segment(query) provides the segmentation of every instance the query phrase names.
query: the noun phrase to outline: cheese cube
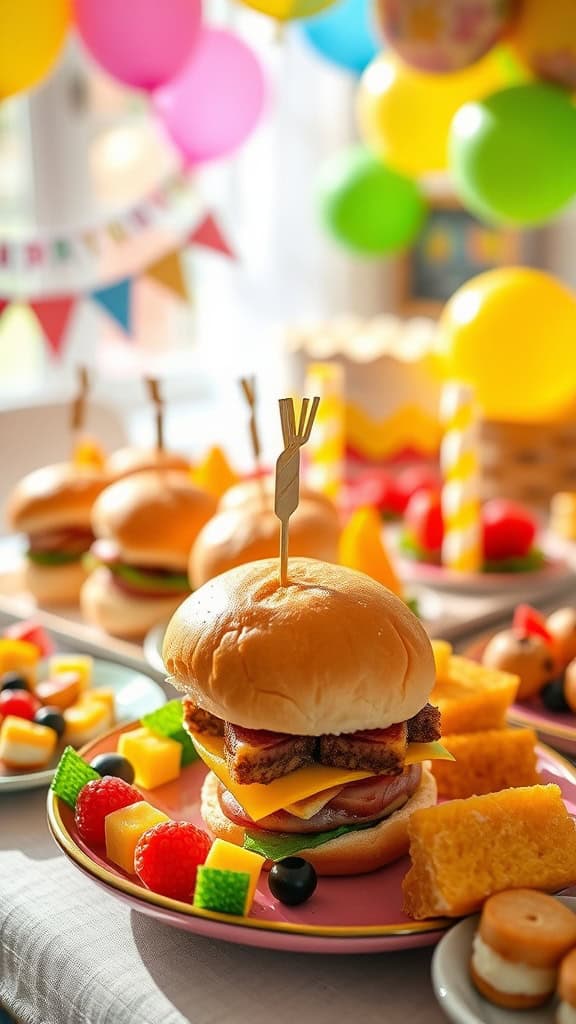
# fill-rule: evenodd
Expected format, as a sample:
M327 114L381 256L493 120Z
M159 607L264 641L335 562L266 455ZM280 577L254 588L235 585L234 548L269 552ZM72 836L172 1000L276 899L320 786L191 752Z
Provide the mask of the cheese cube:
M266 858L221 839L215 839L212 845L205 862L205 867L221 870L246 873L250 876L250 880L243 913L246 915L250 912L261 871Z
M436 670L436 679L439 681L444 680L448 677L449 673L450 658L452 654L452 646L449 642L442 640L431 640Z
M118 742L118 752L127 758L133 765L135 772L135 784L146 789L153 789L175 779L180 775L182 746L175 740L155 734L145 727L142 727L122 734Z
M109 813L105 819L105 830L106 852L107 858L117 865L128 874L134 874L134 858L137 842L144 833L158 823L170 820L169 817L145 801L142 801Z
M107 708L110 714L112 725L115 719L115 698L114 691L110 689L98 688L94 688L84 694L82 700L84 701L89 700L104 704Z
M93 658L87 655L73 654L61 654L50 657L48 665L48 673L51 678L63 673L73 672L77 672L79 676L80 691L82 691L90 687L92 682L93 662Z
M76 702L80 693L80 678L78 672L68 672L60 674L54 678L43 681L36 686L35 694L44 705L59 708L62 712Z
M13 716L7 716L4 720L0 729L0 761L10 768L24 769L41 768L48 764L55 751L58 738L56 733L53 729Z
M26 641L4 637L0 637L0 676L13 671L21 673L29 682L32 687L36 684L36 669L40 656L40 652L34 644Z
M106 703L96 700L81 699L63 712L66 727L65 732L65 741L75 747L81 747L112 726L112 717Z

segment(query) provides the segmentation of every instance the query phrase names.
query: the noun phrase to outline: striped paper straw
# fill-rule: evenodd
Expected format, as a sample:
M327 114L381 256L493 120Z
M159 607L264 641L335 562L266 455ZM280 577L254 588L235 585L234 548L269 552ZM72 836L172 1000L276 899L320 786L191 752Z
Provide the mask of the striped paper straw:
M305 393L320 396L320 402L311 436L306 449L307 484L337 502L342 488L344 470L345 434L344 370L340 364L329 362L310 363L307 371Z
M458 382L450 382L443 388L440 409L443 432L440 455L443 483L441 500L444 525L444 537L441 554L443 566L452 570L463 572L479 572L483 563L480 499L480 471L478 449L478 412L473 389L468 385Z

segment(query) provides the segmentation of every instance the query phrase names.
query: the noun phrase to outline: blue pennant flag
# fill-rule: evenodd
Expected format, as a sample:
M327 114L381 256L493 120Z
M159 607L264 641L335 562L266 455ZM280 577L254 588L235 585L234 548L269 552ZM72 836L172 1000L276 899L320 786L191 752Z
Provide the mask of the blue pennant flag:
M133 282L132 278L127 278L112 285L91 292L91 297L122 329L128 336L131 332L132 308L131 309L132 286Z

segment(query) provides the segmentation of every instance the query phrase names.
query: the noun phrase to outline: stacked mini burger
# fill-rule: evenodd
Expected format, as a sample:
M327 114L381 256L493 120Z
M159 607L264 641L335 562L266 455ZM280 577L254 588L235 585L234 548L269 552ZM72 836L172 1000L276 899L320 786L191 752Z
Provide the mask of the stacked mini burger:
M200 529L214 513L216 502L213 497L194 485L189 473L165 470L136 473L114 483L103 491L93 508L92 525L96 540L90 551L92 571L81 591L81 606L85 618L112 635L129 638L142 636L154 625L167 619L190 591L187 570L190 549Z
M77 604L81 586L86 576L83 559L94 539L91 524L91 512L95 501L107 484L108 479L101 469L86 463L71 461L47 466L32 472L20 481L10 496L7 511L7 520L13 530L27 534L27 548L24 575L25 586L41 605L64 605Z
M202 816L212 834L259 852L271 860L298 853L311 862L320 874L357 874L377 869L402 855L408 848L407 822L413 810L436 803L436 782L421 762L446 755L437 741L440 735L439 712L427 702L435 678L432 648L422 625L402 601L368 576L323 561L290 558L287 586L280 586L277 558L242 565L209 581L181 605L169 624L164 643L163 659L175 685L185 692L183 717L199 754L210 770L202 789Z

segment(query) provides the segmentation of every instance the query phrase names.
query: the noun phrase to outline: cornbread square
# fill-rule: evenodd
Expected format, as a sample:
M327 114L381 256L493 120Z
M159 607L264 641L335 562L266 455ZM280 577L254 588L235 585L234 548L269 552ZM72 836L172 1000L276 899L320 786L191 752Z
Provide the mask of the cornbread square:
M404 906L407 913L416 919L440 916L457 917L477 911L489 895L511 888L525 888L556 892L576 883L576 823L566 810L559 786L551 784L504 790L498 793L455 800L414 812L408 823L411 866L403 881Z
M437 782L439 799L465 798L474 795L482 795L513 787L522 787L534 785L540 781L536 766L536 734L533 729L516 728L506 728L442 737L442 744L453 754L455 761L431 761L431 770Z
M487 667L462 656L450 656L447 676L437 679L429 701L440 708L443 735L451 735L503 728L510 704L514 701L520 680L517 676Z

